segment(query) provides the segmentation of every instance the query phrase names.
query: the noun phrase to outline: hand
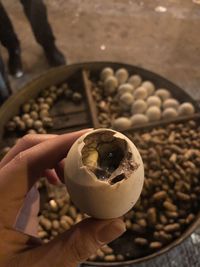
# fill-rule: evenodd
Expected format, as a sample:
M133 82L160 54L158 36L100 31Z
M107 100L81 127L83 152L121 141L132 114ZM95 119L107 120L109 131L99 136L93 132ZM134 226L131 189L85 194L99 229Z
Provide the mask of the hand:
M55 183L58 179L63 177L63 160L74 141L86 131L80 131L59 136L53 135L28 135L19 140L17 144L13 147L0 163L0 267L74 267L87 259L90 255L95 254L96 250L103 245L112 241L122 234L125 230L124 222L120 219L106 220L86 219L74 226L70 229L47 244L42 244L40 240L36 237L38 224L37 217L39 209L39 195L35 185L36 182L44 173L50 181Z

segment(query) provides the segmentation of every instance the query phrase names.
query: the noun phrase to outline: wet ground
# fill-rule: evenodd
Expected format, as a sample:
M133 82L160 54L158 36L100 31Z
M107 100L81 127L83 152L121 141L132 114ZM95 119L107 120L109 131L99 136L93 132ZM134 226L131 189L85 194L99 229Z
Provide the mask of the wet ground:
M108 1L104 0L44 0L48 8L49 19L52 25L55 34L57 38L57 43L68 59L69 63L88 61L109 60L129 63L140 66L156 72L171 80L189 91L196 96L199 89L200 79L200 39L199 35L200 29L200 7L199 0L132 0L112 0ZM15 89L19 88L24 83L48 69L48 65L41 49L37 44L34 38L19 1L7 0L2 0L3 3L11 17L21 42L25 75L23 79L19 80L12 80L12 84ZM4 58L7 58L6 51L3 49Z
M188 91L192 95L200 100L200 0L108 0L44 0L48 8L49 19L52 25L57 41L58 46L63 52L67 58L69 63L89 61L101 61L108 60L128 63L143 67L162 75ZM22 50L22 55L25 74L23 78L17 80L10 77L13 89L17 90L28 81L44 72L49 68L42 50L37 44L32 34L31 29L26 19L19 1L7 0L2 0L14 24L14 26L21 42ZM147 264L138 266L180 267L193 266L200 266L199 256L200 250L200 234L196 233L186 242L171 252ZM4 60L8 60L6 50L2 48Z

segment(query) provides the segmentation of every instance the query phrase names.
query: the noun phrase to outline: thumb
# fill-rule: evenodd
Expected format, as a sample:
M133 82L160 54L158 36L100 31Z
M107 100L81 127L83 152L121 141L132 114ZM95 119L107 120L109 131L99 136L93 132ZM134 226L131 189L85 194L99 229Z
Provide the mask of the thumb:
M98 250L103 245L112 241L124 233L126 229L124 223L121 219L105 220L99 220L90 218L84 220L73 227L49 243L41 246L33 250L26 252L27 254L23 259L23 263L20 261L21 267L30 266L45 267L43 266L53 267L57 266L68 267L77 267L78 264L86 260ZM34 261L31 266L30 260Z

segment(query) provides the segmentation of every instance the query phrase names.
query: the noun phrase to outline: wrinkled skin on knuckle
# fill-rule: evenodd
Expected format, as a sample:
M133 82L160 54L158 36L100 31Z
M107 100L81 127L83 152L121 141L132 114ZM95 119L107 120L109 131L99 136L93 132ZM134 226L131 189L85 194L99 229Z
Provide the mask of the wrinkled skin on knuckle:
M34 134L28 134L22 137L22 138L18 140L17 144L20 146L25 147L30 145L30 143L31 145L35 137Z

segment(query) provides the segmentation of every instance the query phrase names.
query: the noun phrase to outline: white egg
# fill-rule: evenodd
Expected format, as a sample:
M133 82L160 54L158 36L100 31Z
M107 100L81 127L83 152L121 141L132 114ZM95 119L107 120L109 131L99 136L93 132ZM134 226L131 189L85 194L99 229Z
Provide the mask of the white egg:
M148 116L149 121L156 121L160 120L161 116L161 111L159 107L155 106L152 106L148 108L146 112L147 118Z
M162 116L164 119L169 119L176 118L178 115L178 113L176 109L170 107L168 108L167 108L163 111Z
M135 99L146 99L148 95L147 89L146 88L141 86L142 87L139 87L135 90L133 94Z
M126 82L129 76L128 72L125 68L121 68L117 70L115 74L115 75L117 79L119 84L122 84Z
M113 76L114 76L114 72L112 68L108 67L104 68L101 72L100 76L102 81L105 81L108 77Z
M133 115L130 119L133 127L134 126L141 125L147 123L149 120L147 116L143 114L137 114Z
M122 94L127 92L132 94L134 89L132 85L128 83L124 83L126 84L123 84L119 86L117 92L118 90L118 94L119 96L122 95Z
M161 101L159 97L157 96L151 96L147 98L147 104L150 108L150 106L155 106L160 107L162 102Z
M159 89L155 91L155 95L161 98L162 101L164 101L169 98L171 97L171 93L166 89Z
M182 103L179 107L178 110L178 114L182 116L189 115L190 115L194 114L195 110L194 106L192 106L194 105L188 102L184 102L186 103Z
M109 76L104 82L104 91L106 95L110 95L116 92L116 89L118 85L118 79L117 81L116 77L112 76Z
M122 130L126 130L130 128L131 126L131 122L129 118L125 117L119 117L117 118L113 121L112 126L113 129L121 131Z
M152 95L153 94L155 90L155 86L152 82L148 81L144 81L141 85L141 86L146 88L147 90L148 96Z
M97 129L87 133L80 137L72 146L65 160L64 167L65 182L70 196L73 202L82 212L99 219L109 219L121 217L131 209L137 201L141 193L144 180L144 166L140 155L137 149L131 140L128 139L125 135L109 129Z
M133 102L134 98L132 94L127 92L123 93L120 97L120 99L119 99L122 104L122 105L126 105L130 106Z
M140 86L142 82L142 79L140 75L134 75L130 76L130 78L128 79L128 83L132 84L134 88L136 88Z
M178 108L180 104L179 101L175 100L177 99L170 98L166 100L163 102L163 108L165 109L171 107L175 109L179 109Z
M146 101L142 100L143 99L139 99L135 101L134 101L132 105L131 110L132 114L136 114L143 113L145 112L147 108L147 104Z

